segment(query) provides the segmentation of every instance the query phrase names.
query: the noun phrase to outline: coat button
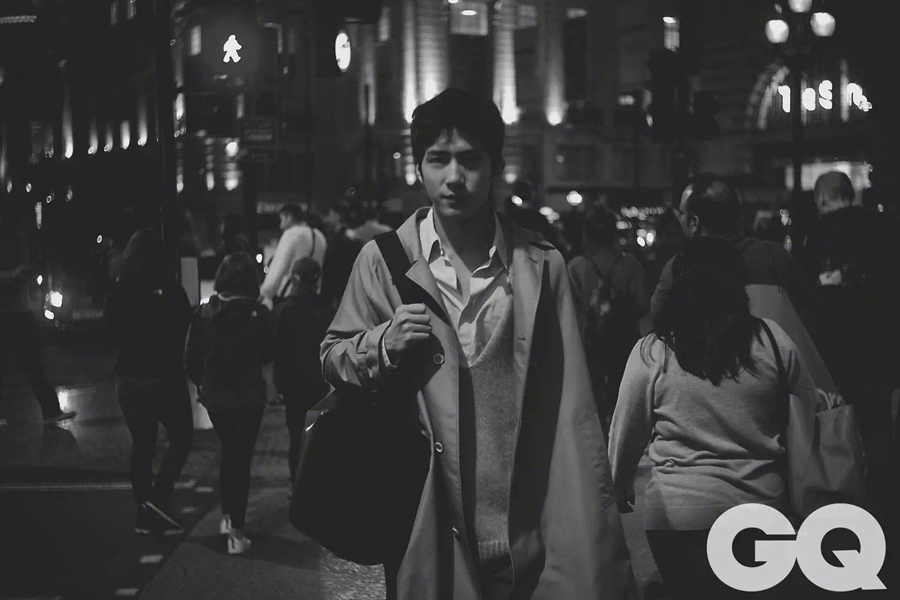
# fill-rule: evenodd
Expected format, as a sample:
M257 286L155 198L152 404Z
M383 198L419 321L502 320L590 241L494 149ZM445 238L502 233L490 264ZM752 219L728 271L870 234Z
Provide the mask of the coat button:
M444 364L445 360L444 355L440 354L436 354L433 358L433 362L438 365Z
M438 453L442 453L443 451L443 446L440 442L436 442L434 445L435 449Z

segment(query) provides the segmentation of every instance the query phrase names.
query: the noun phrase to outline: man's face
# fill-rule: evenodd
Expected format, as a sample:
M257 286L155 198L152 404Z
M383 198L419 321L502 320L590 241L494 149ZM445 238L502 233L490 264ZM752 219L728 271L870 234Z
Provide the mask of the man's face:
M290 227L293 223L293 219L290 214L285 213L281 213L279 216L280 224L279 222L280 228L283 231Z
M425 152L421 166L417 171L417 176L424 186L428 195L439 218L465 221L485 210L488 205L492 180L492 166L487 150L480 144L468 139L457 131L453 130L442 134Z

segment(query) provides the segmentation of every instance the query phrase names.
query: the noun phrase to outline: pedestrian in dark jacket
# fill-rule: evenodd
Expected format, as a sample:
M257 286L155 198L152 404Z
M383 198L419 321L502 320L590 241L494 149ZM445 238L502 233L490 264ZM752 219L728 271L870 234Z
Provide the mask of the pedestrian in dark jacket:
M223 518L220 524L220 533L227 536L227 550L229 554L242 554L252 545L244 531L250 484L252 459L266 403L266 387L262 368L272 360L271 344L272 330L269 310L259 302L260 292L256 263L248 253L236 252L225 257L217 272L214 285L215 294L194 312L185 349L185 358L188 374L200 391L199 400L206 408L221 445L220 481Z
M178 281L164 271L164 254L160 236L156 231L140 230L132 236L124 251L120 274L108 293L104 313L106 331L118 353L116 368L118 401L132 437L131 480L137 511L135 531L140 534L182 529L171 508L171 498L175 484L185 464L192 444L193 426L192 410L181 355L191 315L191 307L185 291ZM169 445L154 481L153 464L159 422L166 428Z
M330 388L322 376L319 349L333 315L325 301L317 292L323 270L313 258L302 258L292 270L292 292L287 299L275 307L273 314L275 337L274 381L277 390L284 398L286 413L286 423L290 436L289 467L292 482L296 476L297 463L307 411L326 395Z

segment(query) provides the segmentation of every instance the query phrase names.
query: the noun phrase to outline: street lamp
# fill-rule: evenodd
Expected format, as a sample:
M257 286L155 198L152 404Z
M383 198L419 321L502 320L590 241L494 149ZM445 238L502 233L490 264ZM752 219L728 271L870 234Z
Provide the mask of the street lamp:
M765 34L768 41L774 45L789 71L790 79L790 94L789 107L791 116L793 149L792 155L793 177L792 203L795 209L799 209L802 196L803 132L802 107L802 89L803 73L810 59L810 45L816 38L826 38L833 35L835 28L835 18L823 9L813 11L814 0L780 0L775 3L776 16L765 24Z

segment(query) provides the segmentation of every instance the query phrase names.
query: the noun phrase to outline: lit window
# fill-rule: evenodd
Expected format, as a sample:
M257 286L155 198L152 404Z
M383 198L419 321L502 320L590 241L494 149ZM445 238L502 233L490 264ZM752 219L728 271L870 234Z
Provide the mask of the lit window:
M680 23L678 18L669 16L663 17L664 25L664 47L668 50L676 51L680 46Z
M537 5L521 2L516 5L517 12L516 19L516 28L520 29L538 26L537 25Z
M111 25L116 25L118 22L118 0L113 0L110 6L110 21Z
M201 25L196 25L191 28L190 55L195 57L201 53L201 45L202 40L201 33Z
M389 41L391 34L390 11L390 7L384 5L378 24L378 36L377 38L378 42L384 42Z
M583 17L587 16L587 10L580 8L566 8L566 19L574 19Z
M132 19L136 16L137 12L137 0L128 0L127 11L127 18Z
M451 34L462 35L485 36L488 34L488 8L487 3L483 0L472 0L462 1L450 5L450 26Z

